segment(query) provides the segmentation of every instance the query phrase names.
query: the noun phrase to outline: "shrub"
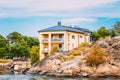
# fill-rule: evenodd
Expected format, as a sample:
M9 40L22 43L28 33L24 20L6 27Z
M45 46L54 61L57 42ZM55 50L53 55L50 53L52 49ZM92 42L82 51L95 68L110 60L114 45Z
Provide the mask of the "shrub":
M79 47L88 47L89 43L87 42L83 42L79 44Z
M4 63L11 62L11 60L1 59L0 58L0 63Z
M74 56L81 55L84 51L89 49L89 47L77 47L79 48L74 48L74 49L70 51L70 54Z
M92 66L96 66L102 63L106 62L105 55L105 54L102 49L102 48L99 47L95 45L91 48L90 53L87 57L86 59L88 64Z
M39 46L32 46L32 49L31 47L30 52L31 64L33 64L38 61L39 61Z
M103 39L108 36L110 36L110 31L108 30L103 26L101 28L96 31L95 30L92 34L93 41L96 41L100 39L100 38L104 38Z
M77 48L73 49L71 52L70 51L71 55L76 56L81 54L81 52L80 48Z
M73 50L72 55L76 56L82 54L80 52L76 50L77 51L74 51Z
M57 52L59 52L59 49L57 45L54 45L51 50L50 53L51 54Z
M89 48L85 47L79 47L80 51L84 51Z
M68 61L71 60L75 58L75 56L71 55L67 57L63 57L62 59L63 63L64 61Z

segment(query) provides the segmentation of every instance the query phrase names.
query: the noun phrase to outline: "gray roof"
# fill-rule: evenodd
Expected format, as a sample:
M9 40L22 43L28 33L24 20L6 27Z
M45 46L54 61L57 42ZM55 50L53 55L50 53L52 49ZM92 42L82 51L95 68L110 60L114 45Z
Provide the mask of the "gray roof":
M92 32L88 30L88 29L76 27L66 26L61 25L61 22L58 22L58 25L44 29L43 29L37 32L42 32L55 31L69 31L83 33L90 32Z

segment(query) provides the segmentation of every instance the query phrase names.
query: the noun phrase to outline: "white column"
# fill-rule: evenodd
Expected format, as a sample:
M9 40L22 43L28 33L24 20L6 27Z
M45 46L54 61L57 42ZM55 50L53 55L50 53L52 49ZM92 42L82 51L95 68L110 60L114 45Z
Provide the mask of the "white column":
M64 51L68 51L68 35L66 31L64 34Z
M49 53L50 55L51 47L51 33L49 33L48 42Z
M42 42L43 38L42 34L40 34L40 40L39 38L40 44L40 52L39 57L40 55L40 60L44 59L43 58L42 52L43 48L42 46L43 46Z

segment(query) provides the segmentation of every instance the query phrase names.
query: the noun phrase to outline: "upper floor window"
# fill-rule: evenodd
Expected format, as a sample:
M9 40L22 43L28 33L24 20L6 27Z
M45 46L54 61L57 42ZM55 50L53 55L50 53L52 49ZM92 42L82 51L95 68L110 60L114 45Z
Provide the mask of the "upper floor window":
M80 37L81 38L82 38L81 34Z
M72 35L72 39L75 39L75 37L76 36Z
M55 39L55 36L53 35L50 37L53 39Z
M88 43L90 40L90 38L88 38Z
M64 39L64 35L62 34L60 34L59 37L60 39Z
M74 43L72 43L72 47L74 48Z

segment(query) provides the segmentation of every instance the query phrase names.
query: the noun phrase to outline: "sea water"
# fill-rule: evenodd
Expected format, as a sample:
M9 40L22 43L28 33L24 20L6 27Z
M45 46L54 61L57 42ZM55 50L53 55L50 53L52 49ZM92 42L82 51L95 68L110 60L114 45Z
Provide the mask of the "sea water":
M116 77L100 78L74 78L76 77L72 78L65 77L59 78L61 77L57 78L59 77L52 77L48 76L50 77L46 76L34 75L29 74L25 75L21 74L23 75L0 75L0 80L120 80L120 78Z

